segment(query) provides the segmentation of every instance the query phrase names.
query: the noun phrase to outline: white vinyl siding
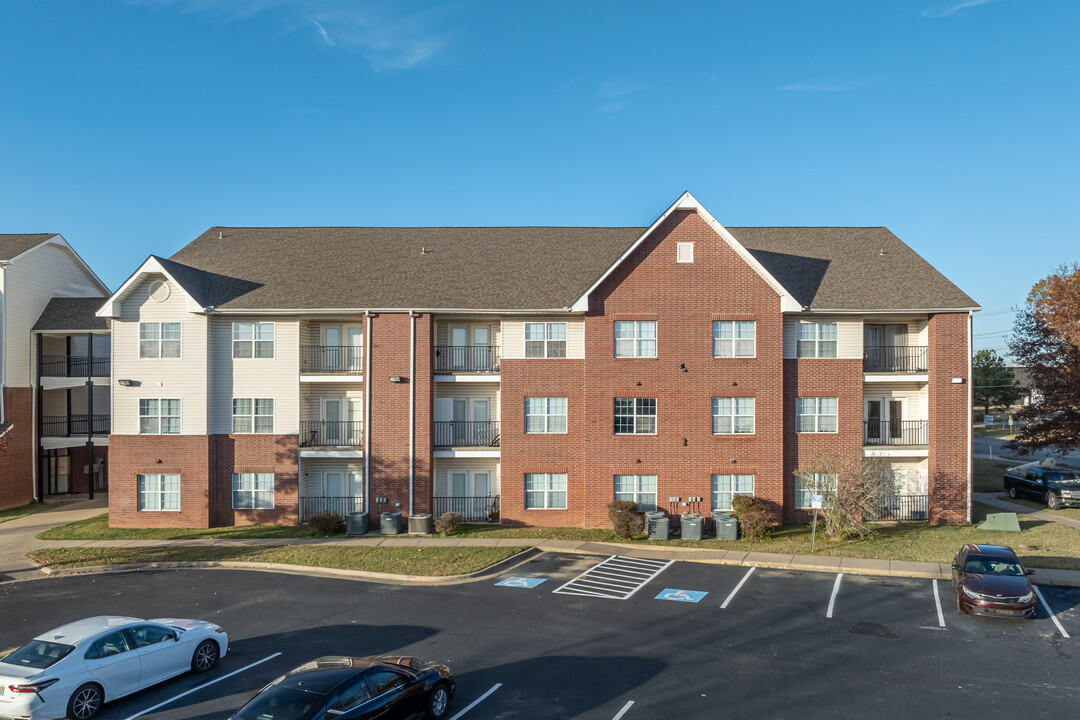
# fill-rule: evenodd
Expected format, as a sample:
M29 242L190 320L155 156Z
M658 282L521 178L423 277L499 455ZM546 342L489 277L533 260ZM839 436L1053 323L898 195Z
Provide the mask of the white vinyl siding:
M837 433L838 399L830 397L797 397L796 402L796 433Z
M578 359L584 358L585 339L584 321L580 318L555 319L551 318L527 318L525 319L503 320L502 325L500 354L503 359L526 359L525 330L526 324L555 322L566 323L565 358Z
M211 347L210 354L210 432L217 434L228 434L232 432L232 398L260 398L272 400L274 409L274 434L294 434L299 432L301 394L326 392L328 386L318 383L299 383L299 366L300 324L298 320L274 319L275 345L273 358L233 358L233 320L215 317L210 324ZM358 396L362 395L363 384L359 382L348 383L343 375L343 385L354 389ZM311 419L319 419L317 408Z
M849 316L822 316L814 318L814 322L827 322L836 324L836 357L843 359L863 359L863 321L860 317L853 318ZM807 318L802 316L785 315L783 331L783 358L788 359L797 359L798 355L798 327L801 322L806 322Z
M180 511L180 474L139 474L137 477L138 511Z
M754 493L754 474L714 474L711 478L711 508L715 510L731 510L733 497L740 495L753 497Z
M712 398L712 434L753 434L755 430L755 398L741 397L737 398Z
M657 321L614 321L614 358L657 358Z
M274 497L275 477L273 473L233 473L232 478L232 509L274 509Z
M835 475L829 475L821 473L808 473L795 476L795 508L800 509L807 509L811 508L813 494L834 494L836 490L837 479ZM824 498L823 506L828 507L828 498Z
M637 503L639 511L656 511L657 475L615 475L613 479L614 483L614 500L619 501L631 501Z
M713 357L720 358L751 358L756 356L756 321L713 321Z
M567 433L567 398L525 398L525 433L529 434L556 433Z
M567 473L525 473L525 509L567 509Z

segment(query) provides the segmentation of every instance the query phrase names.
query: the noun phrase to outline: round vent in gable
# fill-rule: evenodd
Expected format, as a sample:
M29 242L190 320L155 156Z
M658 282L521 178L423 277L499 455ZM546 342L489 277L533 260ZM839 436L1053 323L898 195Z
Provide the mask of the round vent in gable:
M149 287L149 297L156 302L163 302L168 299L171 293L169 285L166 281L153 281Z

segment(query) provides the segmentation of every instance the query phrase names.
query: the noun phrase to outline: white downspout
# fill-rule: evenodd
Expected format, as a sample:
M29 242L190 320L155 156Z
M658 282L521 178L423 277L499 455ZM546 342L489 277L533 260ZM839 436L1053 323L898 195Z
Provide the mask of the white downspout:
M967 522L972 523L972 512L973 460L972 456L973 452L972 444L973 440L972 419L973 387L972 365L973 335L973 311L969 311L969 316L967 346L967 355L968 363L967 372L968 400L966 410L967 440Z
M4 391L6 387L6 368L7 338L6 295L6 274L7 262L0 262L0 424L6 419L4 399Z
M366 345L365 351L364 424L363 430L364 436L364 512L366 516L369 512L370 492L370 481L369 477L370 465L370 420L371 398L371 355L372 351L371 330L371 315L369 311L364 312L366 323L364 341Z
M415 401L416 397L415 384L415 369L416 317L411 309L409 313L410 321L410 371L409 378L410 394L409 417L409 512L410 518L414 512L414 477L415 455Z

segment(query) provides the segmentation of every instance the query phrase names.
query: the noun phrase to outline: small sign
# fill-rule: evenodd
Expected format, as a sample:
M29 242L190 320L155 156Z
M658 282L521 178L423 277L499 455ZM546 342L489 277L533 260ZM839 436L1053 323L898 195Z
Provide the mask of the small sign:
M655 599L694 603L698 602L708 594L707 592L676 589L665 589L657 595Z
M811 500L811 509L823 509L823 496L819 494L813 494Z
M993 425L994 421L994 416L992 415L987 414L985 415L984 416L984 425Z
M521 588L533 588L545 582L547 578L534 578L512 577L496 583L497 586Z

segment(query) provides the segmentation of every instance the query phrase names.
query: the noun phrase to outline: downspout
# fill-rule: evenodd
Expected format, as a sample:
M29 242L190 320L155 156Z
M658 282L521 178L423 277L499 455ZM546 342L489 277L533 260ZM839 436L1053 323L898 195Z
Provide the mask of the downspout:
M967 446L967 522L971 524L972 518L973 454L972 441L973 443L972 414L973 392L972 370L973 328L973 311L969 311L969 316L967 346L967 353L968 365L967 370L968 400L966 408Z
M6 269L9 264L5 261L0 261L0 424L6 419L4 398L6 383L7 326L6 307Z
M415 371L416 316L411 309L409 313L410 321L410 371L409 378L410 394L409 417L409 512L410 518L414 511L414 478L415 456L415 402L416 396Z
M364 437L364 511L365 515L369 514L370 492L370 421L371 399L371 356L372 352L371 329L372 325L370 312L365 310L365 335L364 342L366 343L365 360L364 411L363 431Z

